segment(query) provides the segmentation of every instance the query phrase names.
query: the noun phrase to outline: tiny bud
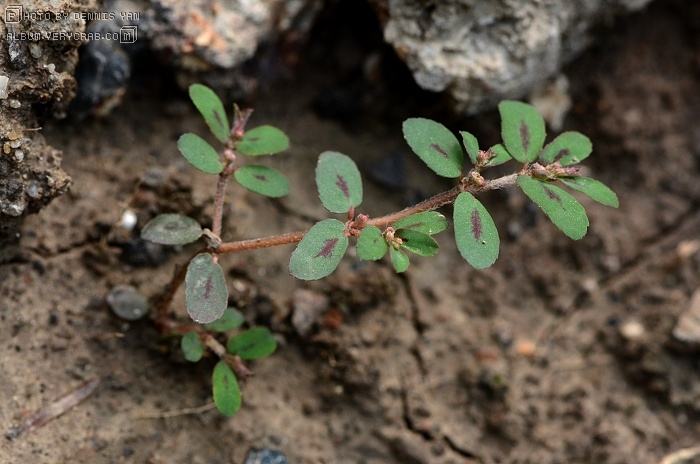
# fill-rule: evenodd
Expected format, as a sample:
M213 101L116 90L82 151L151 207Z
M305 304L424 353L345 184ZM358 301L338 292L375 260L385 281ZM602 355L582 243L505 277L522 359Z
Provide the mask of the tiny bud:
M495 156L495 155L490 149L486 151L480 150L478 155L477 158L477 166L482 167L480 166L485 166L488 162L489 160Z

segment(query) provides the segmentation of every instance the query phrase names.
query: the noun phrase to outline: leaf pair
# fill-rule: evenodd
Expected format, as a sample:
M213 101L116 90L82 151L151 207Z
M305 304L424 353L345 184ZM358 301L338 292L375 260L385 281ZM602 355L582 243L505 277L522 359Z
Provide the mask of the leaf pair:
M240 409L242 402L240 388L234 372L225 361L221 359L215 367L212 376L212 390L215 406L223 415L232 416ZM268 329L263 327L255 327L230 338L227 344L227 351L231 354L236 355L245 360L261 359L270 355L276 350L277 344L275 339Z
M190 97L213 134L222 143L227 143L231 136L228 118L221 100L210 88L200 84L192 84L189 89ZM273 198L285 196L289 189L287 179L277 170L262 165L246 165L237 169L234 176L239 183L248 190ZM286 150L289 146L289 139L280 129L267 125L263 125L246 132L234 147L236 152L248 156L271 155ZM177 145L181 153L190 164L206 174L220 174L225 166L216 150L204 138L192 133L185 133L179 139Z
M337 268L347 249L349 241L345 233L345 224L335 219L326 219L315 224L306 234L292 254L289 265L290 272L296 277L303 280L314 280L322 278L330 274ZM345 155L337 152L328 151L321 154L318 161L315 175L319 198L326 209L335 213L346 213L361 204L363 196L363 190L361 176L355 162Z

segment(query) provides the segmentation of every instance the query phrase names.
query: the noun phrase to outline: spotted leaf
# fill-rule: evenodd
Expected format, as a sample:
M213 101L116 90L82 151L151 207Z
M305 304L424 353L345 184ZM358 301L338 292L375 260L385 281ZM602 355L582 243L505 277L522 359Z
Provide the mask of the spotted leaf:
M498 144L490 148L490 150L495 156L491 158L487 164L490 167L494 167L505 163L511 160L511 156L502 144Z
M156 243L167 245L183 245L197 240L202 234L202 228L195 220L189 217L177 214L162 214L157 216L146 224L141 231L141 238Z
M228 119L222 103L218 96L207 86L200 84L194 84L189 87L189 95L194 104L203 117L212 132L218 140L224 143L228 140L230 132Z
M571 188L579 191L590 197L593 200L603 205L618 208L619 206L619 201L616 193L600 181L587 177L573 177L571 178L564 178L560 179L564 184Z
M498 259L500 242L498 231L492 218L484 206L470 193L462 191L456 199L453 210L453 217L456 243L459 251L462 256L469 264L478 269L483 269L492 265Z
M205 329L216 332L226 332L241 326L245 320L243 314L233 308L228 307L220 318L213 322L206 324Z
M360 173L354 161L346 155L337 152L327 151L320 155L315 172L318 191L321 202L327 210L336 213L344 213L357 206L362 202L363 190Z
M447 221L444 215L436 211L428 211L411 215L401 219L393 223L392 227L397 230L404 229L408 229L423 233L423 234L432 235L442 232L447 228Z
M277 347L277 342L270 330L264 327L255 327L240 333L228 339L227 348L229 353L237 355L246 360L251 360L263 358L273 354Z
M588 157L592 151L592 144L589 138L582 134L573 131L563 133L558 136L544 148L540 156L543 161L548 164L558 161L563 166L572 165L578 163Z
M193 166L203 172L209 174L219 174L223 169L223 164L220 160L219 156L215 149L206 141L198 135L190 133L186 133L179 138L177 144L179 150L185 159Z
M284 175L276 170L265 166L253 165L245 165L235 171L234 176L238 183L250 191L269 197L275 198L279 198L287 195L289 191L288 181Z
M213 322L222 317L227 307L228 297L228 292L223 271L218 263L214 262L212 255L207 253L201 253L194 257L190 262L188 266L185 279L186 301L186 308L188 313L193 320L199 323L205 324Z
M335 270L347 250L348 240L344 233L345 225L336 219L326 219L315 224L305 235L292 254L289 265L290 273L297 278L303 280L316 280L327 276Z
M405 249L420 256L433 256L437 254L439 250L439 247L436 241L429 235L410 229L402 229L397 232L397 236L401 238L403 242L401 248Z
M388 249L388 246L384 237L380 229L375 226L368 225L361 232L356 244L358 257L363 260L379 260L385 255Z
M410 261L407 255L402 251L393 247L393 246L389 248L391 261L394 268L397 273L402 273L406 271L409 267Z
M537 204L555 225L566 235L572 239L577 240L582 238L586 234L589 223L585 210L571 195L564 190L552 184L534 179L528 176L518 176L517 183L522 190L533 202Z
M479 145L477 140L475 136L468 132L464 131L460 131L462 138L463 143L466 149L468 155L472 163L476 166L477 162L479 153Z
M403 134L406 141L417 156L431 169L437 174L444 177L455 178L461 175L464 155L458 139L443 125L434 121L423 118L410 118L403 122Z
M256 156L276 154L289 148L289 140L286 134L279 129L269 125L262 125L246 132L241 140L236 146L237 151L243 155L252 156Z
M498 105L501 118L501 134L505 147L513 158L522 163L527 163L535 160L543 146L546 134L544 121L542 117L532 105L516 101L503 101Z
M198 362L202 357L204 352L204 348L199 337L197 333L192 331L185 334L181 339L181 349L186 360L192 362Z
M214 403L218 411L225 416L232 416L240 409L242 400L239 386L235 375L231 369L224 360L220 360L215 367L212 376L212 386Z

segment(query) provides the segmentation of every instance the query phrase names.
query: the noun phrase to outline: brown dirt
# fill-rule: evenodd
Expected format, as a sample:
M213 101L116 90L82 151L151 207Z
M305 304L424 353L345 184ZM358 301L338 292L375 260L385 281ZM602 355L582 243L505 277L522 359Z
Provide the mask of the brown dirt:
M700 282L700 254L680 258L678 246L700 235L698 165L700 153L700 60L699 7L661 2L602 31L600 43L567 69L575 105L566 125L590 134L596 149L588 164L593 172L620 194L621 208L613 211L584 200L592 223L587 238L574 244L559 233L515 191L485 196L504 237L500 260L488 271L475 271L461 261L447 232L439 239L443 250L434 260L415 260L406 277L395 276L385 264L362 264L348 258L332 278L309 285L293 280L286 271L289 247L222 258L234 299L251 322L269 324L284 340L276 356L254 365L256 374L244 387L244 407L234 419L224 419L213 411L164 419L141 418L145 414L207 404L212 359L193 366L179 360L173 340L161 340L147 321L128 324L115 319L102 301L110 287L126 282L153 296L189 251L167 256L165 264L136 268L120 260L118 219L129 204L142 221L155 212L176 209L207 221L213 186L209 177L191 171L175 152L175 139L184 131L206 132L183 96L176 98L148 82L132 91L123 108L105 120L46 127L47 141L65 151L65 168L74 179L73 189L23 226L24 258L0 269L0 392L0 430L7 431L25 411L32 411L96 376L102 380L95 394L63 416L12 441L0 441L0 462L63 463L241 463L249 446L281 448L294 463L657 463L668 452L696 444L700 431L700 375L697 354L679 352L670 345L672 327ZM242 238L308 227L308 218L325 216L308 180L319 152L330 148L345 152L364 165L402 147L399 119L422 112L425 95L411 99L394 92L379 109L374 102L342 113L345 124L319 118L309 106L323 81L331 89L343 83L314 57L293 80L283 81L257 99L255 122L267 121L288 131L294 148L270 162L290 175L291 196L277 204L232 187L225 225L228 238ZM330 322L305 339L295 335L288 321L293 290L305 287L327 294L343 321L336 330ZM366 203L369 214L401 208L403 198L367 182ZM411 185L427 194L445 187L414 160L409 161ZM138 185L140 174L156 166L166 173L162 199ZM494 113L476 120L452 121L495 142ZM631 322L642 323L644 335L632 343L620 336L620 328Z

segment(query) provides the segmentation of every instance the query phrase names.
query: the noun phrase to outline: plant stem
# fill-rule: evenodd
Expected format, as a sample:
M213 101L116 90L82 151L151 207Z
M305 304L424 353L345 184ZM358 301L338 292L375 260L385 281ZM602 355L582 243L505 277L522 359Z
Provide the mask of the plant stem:
M215 236L220 237L222 230L222 226L223 210L225 198L225 191L230 174L226 172L229 170L224 168L224 171L219 174L215 196L214 209L214 214L212 224L212 232Z
M367 224L382 227L390 224L400 219L417 213L434 210L448 204L453 203L458 195L463 191L478 193L491 190L501 189L515 184L518 174L513 174L488 181L481 186L468 186L462 190L459 186L435 195L415 205L394 213L368 220ZM279 235L239 241L222 243L217 249L212 251L218 254L225 254L297 243L302 240L307 231L298 231Z

